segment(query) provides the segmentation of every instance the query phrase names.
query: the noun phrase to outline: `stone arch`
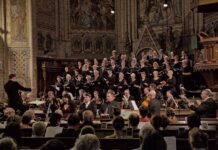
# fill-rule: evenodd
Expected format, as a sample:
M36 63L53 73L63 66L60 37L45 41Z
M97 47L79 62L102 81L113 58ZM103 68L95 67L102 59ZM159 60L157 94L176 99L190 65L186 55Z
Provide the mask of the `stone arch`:
M147 53L148 53L152 50L154 49L151 47L144 47L142 48L137 50L135 54L137 58L143 51Z

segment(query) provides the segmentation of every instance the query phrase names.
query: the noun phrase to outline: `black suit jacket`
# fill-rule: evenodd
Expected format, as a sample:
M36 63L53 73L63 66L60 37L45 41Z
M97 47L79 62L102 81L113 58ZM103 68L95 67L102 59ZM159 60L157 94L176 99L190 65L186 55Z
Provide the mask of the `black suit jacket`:
M109 102L111 103L107 102L102 104L100 109L100 113L106 113L110 115L111 116L113 116L114 108L120 108L121 107L119 102L118 102L114 100L115 101Z
M73 137L77 138L79 134L79 132L73 129L67 129L65 130L61 133L55 135L55 137Z
M8 103L9 107L11 107L15 109L15 110L20 109L21 109L22 105L21 97L20 96L18 92L20 91L18 90L27 91L31 91L31 88L26 88L21 85L18 82L10 80L4 85L4 88L8 96Z
M204 118L216 118L216 113L217 105L215 101L211 98L208 98L207 100L203 102L197 107L193 105L189 107L194 111L195 111L196 114Z
M86 109L86 104L84 103L83 102L80 106L80 111L81 115L85 110L91 110L95 116L97 112L97 107L95 103L94 102L90 102L90 103Z
M155 115L158 114L156 115L160 114L161 103L160 100L156 99L155 99L153 100L152 100L148 107L149 113L149 115L153 116L151 115Z

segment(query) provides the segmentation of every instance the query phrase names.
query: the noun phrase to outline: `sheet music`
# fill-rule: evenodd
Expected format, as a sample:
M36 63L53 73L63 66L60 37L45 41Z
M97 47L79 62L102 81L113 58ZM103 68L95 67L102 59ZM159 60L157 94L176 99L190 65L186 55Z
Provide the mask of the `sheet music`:
M63 129L63 127L47 127L45 135L45 137L55 137L56 134L61 133L62 133Z
M133 100L131 100L131 103L133 107L133 110L139 110L139 109L135 101Z
M36 101L32 101L28 103L30 104L34 104L38 106L44 104L46 102L44 101L34 100Z
M167 145L167 150L176 150L177 149L176 142L176 137L172 136L168 137L164 137L164 139Z

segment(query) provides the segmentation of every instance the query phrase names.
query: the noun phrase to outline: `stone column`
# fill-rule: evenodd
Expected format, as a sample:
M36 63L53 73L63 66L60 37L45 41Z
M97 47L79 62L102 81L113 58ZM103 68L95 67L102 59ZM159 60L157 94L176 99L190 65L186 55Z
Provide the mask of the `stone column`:
M0 101L4 99L5 97L4 88L3 88L6 81L7 81L8 75L8 70L7 68L8 64L7 59L8 61L8 54L7 56L8 49L6 41L6 37L8 33L7 29L6 28L6 0L1 0L0 3Z
M9 73L14 73L17 75L17 79L21 84L25 86L30 87L33 89L33 93L36 94L36 83L37 77L35 48L35 44L34 41L36 41L36 37L34 33L34 29L35 25L34 20L34 12L33 14L34 6L34 1L36 0L6 0L6 26L6 31L8 31L8 34L6 34L5 43L7 43L8 58L7 61L8 64L6 68L7 75L5 74L6 77Z
M123 0L121 1L115 1L115 16L116 28L117 46L117 50L121 52L121 53L125 53L129 50L126 49L126 45L128 44L132 45L134 51L134 44L137 38L137 1L135 0Z

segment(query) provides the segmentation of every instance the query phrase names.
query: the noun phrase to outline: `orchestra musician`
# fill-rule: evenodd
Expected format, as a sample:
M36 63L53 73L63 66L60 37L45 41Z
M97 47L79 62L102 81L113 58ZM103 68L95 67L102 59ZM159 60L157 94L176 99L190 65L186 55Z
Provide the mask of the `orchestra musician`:
M106 115L113 116L114 110L114 108L119 108L121 107L119 102L116 101L115 92L111 90L107 90L109 91L106 93L106 102L102 104L100 109L99 111L101 115Z
M80 106L79 114L81 114L82 115L85 110L91 110L96 117L97 109L97 107L95 103L96 102L91 101L91 94L89 93L85 93L84 95L84 99L82 104Z
M122 108L125 109L131 109L132 108L131 101L135 100L134 99L134 97L130 95L130 93L129 89L126 89L124 92L124 94L122 100Z

